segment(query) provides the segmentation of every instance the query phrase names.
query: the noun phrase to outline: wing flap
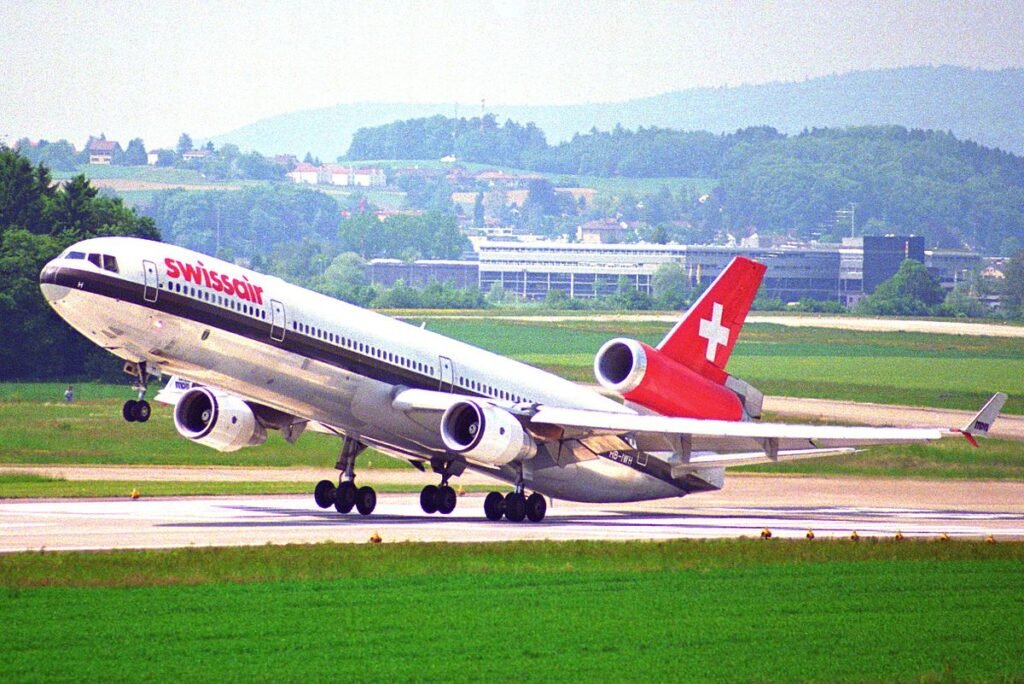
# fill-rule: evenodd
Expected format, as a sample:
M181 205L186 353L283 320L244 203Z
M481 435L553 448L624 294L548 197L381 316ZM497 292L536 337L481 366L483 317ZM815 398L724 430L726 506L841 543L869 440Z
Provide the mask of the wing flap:
M840 448L881 444L939 440L944 433L936 428L903 428L788 424L752 421L741 422L616 413L542 406L532 418L531 422L605 431L648 433L658 435L688 435L692 437L694 451L709 449L730 451L729 446L742 446L744 440L779 440L777 447L782 450L805 448Z

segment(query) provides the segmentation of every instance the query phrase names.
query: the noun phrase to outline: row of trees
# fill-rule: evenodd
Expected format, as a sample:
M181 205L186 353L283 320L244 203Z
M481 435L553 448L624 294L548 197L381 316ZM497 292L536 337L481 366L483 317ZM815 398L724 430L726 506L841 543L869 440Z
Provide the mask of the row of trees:
M116 198L100 195L81 174L58 187L52 181L48 168L44 165L33 166L25 157L11 150L0 148L0 320L4 320L4 333L0 351L0 380L39 379L117 378L118 369L114 359L73 330L52 311L41 295L38 278L43 265L73 243L88 237L114 235L159 239L159 233L151 219L139 216Z
M1024 158L957 139L949 132L910 130L896 126L809 130L789 137L770 127L751 128L724 135L653 128L594 130L552 147L546 144L542 131L509 121L499 127L493 118L456 120L438 116L360 130L354 137L348 157L436 159L452 153L464 161L499 164L564 175L714 178L714 189L701 203L675 208L661 219L686 220L712 230L740 231L754 229L763 234L786 234L795 237L837 239L849 228L834 221L836 210L854 205L856 234L907 233L925 235L929 245L958 248L966 246L989 253L1009 255L1024 245ZM461 144L462 135L474 141L474 145Z
M156 167L173 167L198 171L208 179L216 181L238 179L261 180L283 180L288 169L256 152L243 153L235 144L225 144L218 151L211 142L202 148L207 154L201 158L185 160L184 154L193 150L192 137L183 132L174 150L162 149L157 151ZM26 137L16 143L17 151L32 164L41 164L58 171L73 171L90 161L87 146L78 151L73 144L63 139L54 142L43 140L33 143ZM147 166L148 154L144 141L140 138L133 138L124 149L115 149L111 163L116 166ZM106 140L102 134L99 139Z

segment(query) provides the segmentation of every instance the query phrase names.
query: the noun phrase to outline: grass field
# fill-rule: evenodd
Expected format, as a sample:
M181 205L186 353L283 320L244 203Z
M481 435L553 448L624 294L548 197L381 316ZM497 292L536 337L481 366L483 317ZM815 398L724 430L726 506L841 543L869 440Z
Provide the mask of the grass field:
M281 547L90 554L31 554L0 557L0 605L4 651L0 671L2 681L221 680L401 680L492 681L499 678L531 681L1012 680L1024 677L1023 545L959 543L745 542L447 544Z
M51 383L32 384L0 384L0 471L3 464L209 465L263 466L274 467L300 466L317 467L329 472L336 460L340 442L334 437L309 432L295 444L288 444L273 430L263 446L225 454L181 438L174 429L170 407L153 405L153 418L146 424L125 424L120 416L120 406L128 390L117 386L86 384L76 386L76 401L71 405L52 399L61 395L64 386ZM962 440L945 440L938 444L880 447L856 454L779 465L747 468L754 471L818 474L943 478L1024 479L1024 463L1019 442L986 439L981 449L973 449ZM104 490L120 496L124 483L98 484L87 490L78 483L65 489L60 484L6 482L0 477L0 498L22 496L34 491L40 496L72 495L73 487L79 487L79 496L101 496ZM208 490L199 491L197 483L189 483L193 489L179 493L283 493L295 491L282 484L253 483L253 489L235 491L213 482ZM406 463L369 450L359 457L358 467L407 468Z

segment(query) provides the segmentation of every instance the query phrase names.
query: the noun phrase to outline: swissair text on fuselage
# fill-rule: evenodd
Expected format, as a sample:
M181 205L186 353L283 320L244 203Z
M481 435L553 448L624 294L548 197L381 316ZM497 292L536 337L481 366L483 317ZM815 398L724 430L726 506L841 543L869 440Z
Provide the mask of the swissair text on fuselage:
M263 288L252 284L244 274L241 278L235 278L206 269L202 262L198 262L194 265L166 257L164 261L167 271L167 276L171 279L182 279L187 282L205 286L229 296L233 296L246 301L261 305L263 304L262 296Z

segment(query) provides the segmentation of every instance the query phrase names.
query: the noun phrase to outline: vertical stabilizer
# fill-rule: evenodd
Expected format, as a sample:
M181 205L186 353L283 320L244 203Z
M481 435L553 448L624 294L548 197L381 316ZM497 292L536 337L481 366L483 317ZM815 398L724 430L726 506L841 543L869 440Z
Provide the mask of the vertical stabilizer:
M724 370L761 282L767 266L743 257L735 257L701 297L695 302L657 347L664 354L706 377L723 383L727 377Z

